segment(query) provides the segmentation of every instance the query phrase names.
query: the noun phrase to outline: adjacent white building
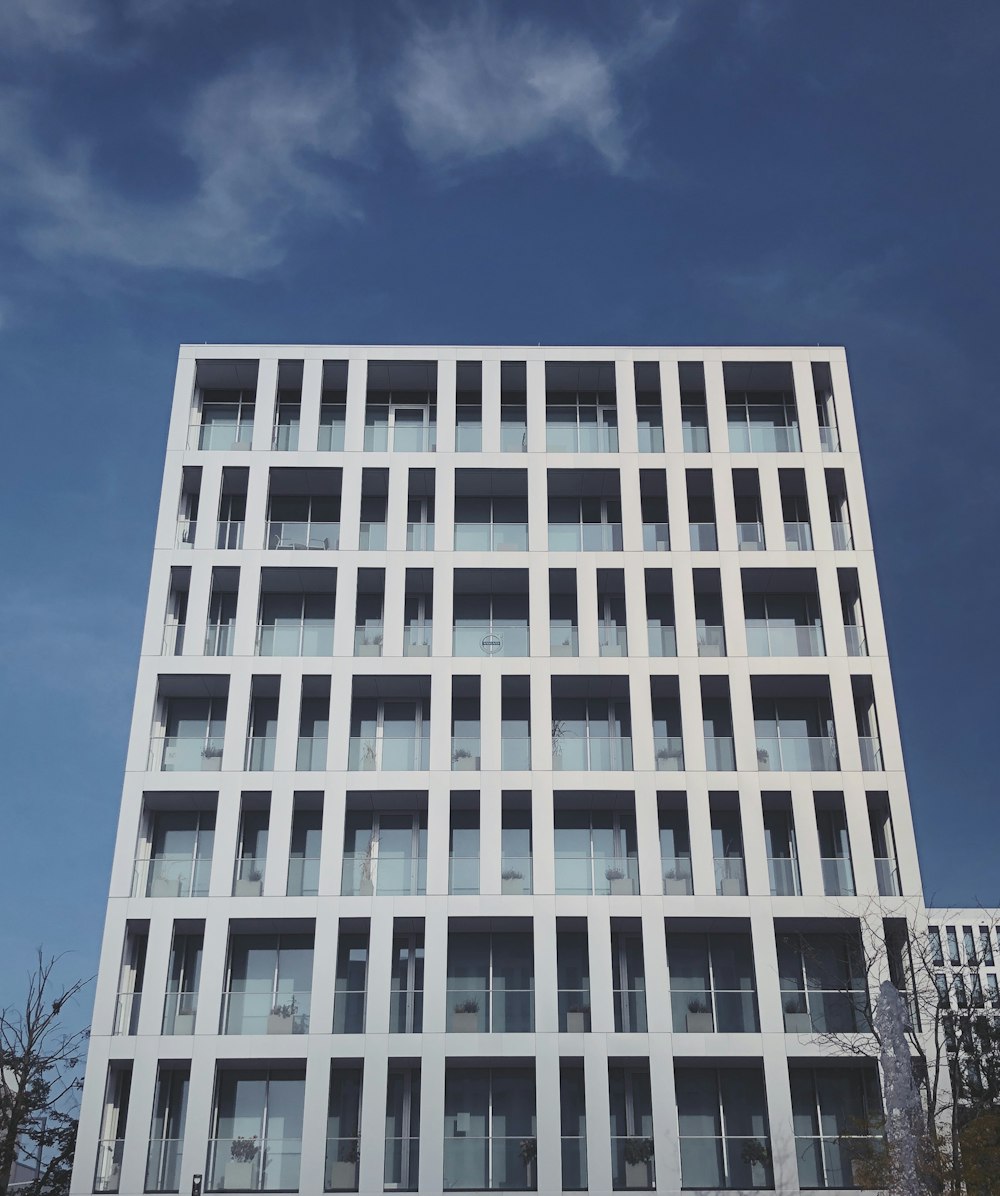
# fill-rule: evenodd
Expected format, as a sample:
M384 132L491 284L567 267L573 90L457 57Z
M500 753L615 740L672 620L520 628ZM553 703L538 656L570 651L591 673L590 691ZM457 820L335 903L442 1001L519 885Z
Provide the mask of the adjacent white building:
M845 354L837 348L184 346L180 353L80 1128L73 1192L188 1192L199 1175L205 1191L703 1190L852 1188L850 1136L880 1111L876 1063L830 1051L829 1033L864 1033L869 979L860 963L874 908L894 944L921 892Z

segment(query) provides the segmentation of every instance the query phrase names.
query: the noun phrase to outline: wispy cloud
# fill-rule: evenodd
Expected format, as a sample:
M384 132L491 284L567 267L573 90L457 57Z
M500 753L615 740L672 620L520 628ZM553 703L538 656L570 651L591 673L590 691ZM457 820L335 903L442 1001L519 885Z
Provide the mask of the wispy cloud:
M479 3L455 13L447 23L434 25L422 19L414 19L397 74L400 81L393 94L409 144L416 152L432 161L448 163L471 159L482 159L569 136L596 154L606 168L616 172L624 169L629 155L628 133L618 92L618 74L636 47L600 48L576 31L550 29L531 19L505 24L489 6ZM660 45L674 25L671 19L651 20L647 28Z
M40 48L59 51L75 49L83 44L98 26L100 17L93 0L4 0L0 7L0 44L9 52Z
M285 237L290 221L319 213L348 219L357 213L336 166L354 157L368 122L358 99L354 71L348 61L331 64L322 72L306 72L284 58L263 54L204 86L181 121L178 147L194 168L194 185L185 197L164 202L134 198L101 177L89 146L77 144L60 154L43 147L31 127L31 108L24 96L10 96L0 107L0 161L7 179L0 184L0 193L19 215L22 241L38 256L82 255L138 267L179 267L243 277L282 260Z

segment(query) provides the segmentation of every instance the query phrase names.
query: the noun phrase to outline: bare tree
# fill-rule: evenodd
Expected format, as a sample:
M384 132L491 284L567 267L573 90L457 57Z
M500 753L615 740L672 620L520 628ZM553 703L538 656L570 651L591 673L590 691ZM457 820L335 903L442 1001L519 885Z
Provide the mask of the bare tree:
M82 1067L89 1030L66 1031L62 1019L67 1003L77 996L89 981L79 979L63 987L54 975L60 956L45 958L40 948L35 967L30 974L23 1004L0 1009L0 1196L8 1196L15 1161L26 1156L35 1159L36 1178L17 1185L17 1193L27 1196L68 1192L75 1140L77 1095L82 1085Z

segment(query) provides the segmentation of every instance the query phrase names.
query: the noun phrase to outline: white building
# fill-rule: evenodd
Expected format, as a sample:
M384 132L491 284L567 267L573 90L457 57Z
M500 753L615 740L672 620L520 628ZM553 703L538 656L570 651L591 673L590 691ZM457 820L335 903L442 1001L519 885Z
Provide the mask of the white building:
M891 933L921 893L845 355L832 348L185 346L180 354L79 1137L74 1192L188 1192L199 1175L206 1191L591 1190L850 1189L850 1133L880 1109L877 1066L822 1047L822 1034L863 1032L866 978L855 965L866 912L879 902Z

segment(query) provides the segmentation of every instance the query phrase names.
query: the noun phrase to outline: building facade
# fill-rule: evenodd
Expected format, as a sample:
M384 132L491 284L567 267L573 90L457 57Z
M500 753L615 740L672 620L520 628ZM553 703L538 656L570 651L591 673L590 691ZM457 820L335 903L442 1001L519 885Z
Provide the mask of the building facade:
M875 1061L829 1050L829 1036L866 1033L873 910L886 943L905 942L906 911L920 906L920 885L845 355L841 349L187 346L180 352L74 1175L77 1193L224 1191L354 1191L852 1189L852 1141L879 1119L881 1086Z

